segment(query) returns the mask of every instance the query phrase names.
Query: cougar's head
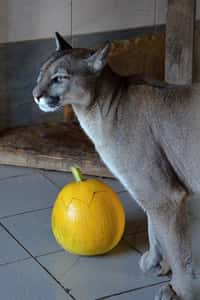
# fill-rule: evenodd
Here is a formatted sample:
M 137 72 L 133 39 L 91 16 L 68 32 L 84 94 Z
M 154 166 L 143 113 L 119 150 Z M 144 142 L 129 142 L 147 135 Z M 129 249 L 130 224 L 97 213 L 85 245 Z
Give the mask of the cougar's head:
M 49 112 L 54 111 L 67 104 L 80 104 L 87 105 L 90 91 L 97 77 L 101 72 L 105 65 L 110 48 L 110 43 L 108 42 L 102 47 L 95 51 L 84 49 L 73 48 L 56 32 L 56 43 L 57 47 L 56 50 L 47 60 L 42 66 L 37 81 L 37 83 L 33 91 L 34 100 L 42 111 Z

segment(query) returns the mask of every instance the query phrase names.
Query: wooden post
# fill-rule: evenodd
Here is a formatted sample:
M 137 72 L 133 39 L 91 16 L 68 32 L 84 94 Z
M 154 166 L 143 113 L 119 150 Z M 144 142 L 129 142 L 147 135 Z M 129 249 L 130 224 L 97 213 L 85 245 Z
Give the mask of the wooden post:
M 72 106 L 70 105 L 66 105 L 64 108 L 64 122 L 69 122 L 74 118 L 74 114 L 72 108 Z
M 165 65 L 165 80 L 169 83 L 179 85 L 188 85 L 192 83 L 192 72 L 193 50 L 194 21 L 195 19 L 195 0 L 168 0 L 168 11 L 167 15 L 166 36 L 166 42 Z

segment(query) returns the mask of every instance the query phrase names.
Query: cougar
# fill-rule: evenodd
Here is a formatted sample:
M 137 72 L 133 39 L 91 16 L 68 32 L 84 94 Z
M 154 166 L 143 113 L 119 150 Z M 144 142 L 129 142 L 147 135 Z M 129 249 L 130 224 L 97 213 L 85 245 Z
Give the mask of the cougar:
M 171 281 L 160 289 L 156 295 L 154 300 L 200 300 L 200 280 L 195 273 L 192 262 L 191 239 L 187 210 L 188 203 L 193 195 L 198 196 L 200 192 L 200 83 L 195 83 L 189 87 L 177 87 L 136 77 L 122 77 L 111 70 L 107 63 L 107 59 L 111 46 L 108 41 L 96 50 L 73 48 L 66 42 L 62 36 L 56 33 L 56 50 L 42 66 L 33 93 L 34 100 L 42 111 L 53 112 L 67 104 L 71 104 L 82 128 L 93 142 L 98 153 L 103 161 L 111 171 L 120 181 L 146 213 L 148 220 L 149 250 L 141 257 L 140 266 L 143 271 L 163 275 L 171 270 Z

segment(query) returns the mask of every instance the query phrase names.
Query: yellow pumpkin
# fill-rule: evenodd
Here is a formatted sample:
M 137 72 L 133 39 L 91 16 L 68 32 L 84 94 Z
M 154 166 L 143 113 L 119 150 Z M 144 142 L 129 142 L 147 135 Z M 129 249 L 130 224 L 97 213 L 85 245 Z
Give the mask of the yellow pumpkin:
M 97 179 L 90 179 L 84 180 L 80 171 L 78 168 L 73 167 L 72 170 L 76 181 L 64 186 L 58 195 L 52 211 L 52 230 L 56 240 L 64 249 L 75 254 L 82 255 L 97 255 L 105 253 L 109 251 L 117 245 L 123 235 L 125 224 L 125 215 L 123 207 L 117 195 L 108 185 Z

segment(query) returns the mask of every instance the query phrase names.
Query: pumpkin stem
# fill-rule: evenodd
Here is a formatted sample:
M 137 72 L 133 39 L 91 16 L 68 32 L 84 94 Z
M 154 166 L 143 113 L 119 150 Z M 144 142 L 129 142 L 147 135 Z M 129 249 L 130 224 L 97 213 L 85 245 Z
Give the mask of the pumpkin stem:
M 78 167 L 73 166 L 70 168 L 72 173 L 74 177 L 77 182 L 83 181 L 84 179 L 83 175 L 81 171 Z

